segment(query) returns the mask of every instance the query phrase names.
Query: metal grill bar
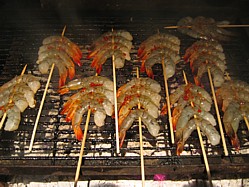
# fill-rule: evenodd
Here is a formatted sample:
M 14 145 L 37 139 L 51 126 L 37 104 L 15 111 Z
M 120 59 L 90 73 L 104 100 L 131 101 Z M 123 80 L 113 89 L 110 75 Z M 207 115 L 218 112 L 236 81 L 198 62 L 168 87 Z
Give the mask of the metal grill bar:
M 58 88 L 58 73 L 56 69 L 51 81 L 38 127 L 32 153 L 27 153 L 34 123 L 45 85 L 44 81 L 36 96 L 37 104 L 35 109 L 28 108 L 22 115 L 22 119 L 19 129 L 13 132 L 0 131 L 0 175 L 30 174 L 34 172 L 40 174 L 64 175 L 65 170 L 68 175 L 74 175 L 78 156 L 80 149 L 80 143 L 75 139 L 70 123 L 65 122 L 65 116 L 60 115 L 60 111 L 68 95 L 59 96 L 57 92 Z M 99 178 L 107 178 L 118 177 L 122 179 L 129 177 L 137 178 L 139 174 L 139 149 L 138 126 L 136 122 L 128 132 L 120 156 L 115 154 L 115 138 L 114 119 L 107 117 L 105 126 L 100 129 L 96 128 L 91 117 L 83 162 L 84 177 Z M 7 24 L 1 32 L 0 45 L 0 66 L 2 70 L 0 74 L 0 85 L 19 74 L 22 66 L 28 64 L 27 70 L 36 75 L 47 77 L 47 75 L 40 75 L 35 64 L 39 47 L 43 39 L 48 36 L 59 34 L 68 20 L 58 20 L 51 16 L 46 14 L 35 23 L 33 19 L 24 21 L 13 26 Z M 161 28 L 167 25 L 175 24 L 180 17 L 170 18 L 159 17 L 151 19 L 144 19 L 140 17 L 84 17 L 75 23 L 67 24 L 66 36 L 84 48 L 103 33 L 112 29 L 126 29 L 134 36 L 134 49 L 131 57 L 134 62 L 126 62 L 125 67 L 117 71 L 117 87 L 121 86 L 136 76 L 136 67 L 141 66 L 137 61 L 136 51 L 140 43 L 151 35 L 159 31 L 167 32 Z M 186 177 L 205 177 L 203 173 L 204 169 L 197 133 L 192 134 L 185 147 L 185 154 L 177 158 L 175 146 L 170 144 L 169 128 L 164 128 L 168 121 L 167 117 L 159 117 L 158 120 L 161 126 L 160 135 L 155 139 L 150 136 L 147 129 L 143 128 L 146 175 L 151 176 L 157 173 L 169 173 L 170 179 L 182 179 Z M 211 146 L 205 136 L 204 140 L 212 175 L 218 177 L 234 177 L 232 173 L 237 172 L 242 177 L 246 175 L 249 167 L 249 152 L 248 133 L 245 125 L 242 121 L 238 133 L 241 143 L 241 152 L 237 153 L 233 150 L 227 137 L 226 138 L 230 157 L 223 157 L 223 150 L 221 145 Z M 241 43 L 241 30 L 234 30 L 239 36 L 230 41 L 222 43 L 227 59 L 228 71 L 232 77 L 248 81 L 248 71 L 240 70 L 247 67 L 248 56 Z M 182 73 L 184 68 L 190 82 L 194 82 L 188 64 L 180 63 L 177 67 L 176 75 L 168 80 L 171 92 L 180 84 L 184 84 Z M 84 58 L 82 67 L 76 69 L 76 77 L 84 77 L 96 74 L 90 67 L 90 61 Z M 153 68 L 155 79 L 161 84 L 162 88 L 161 94 L 162 98 L 161 104 L 165 103 L 165 92 L 161 66 L 156 64 Z M 192 44 L 195 40 L 183 35 L 172 29 L 170 33 L 178 36 L 181 40 L 181 55 L 184 54 L 185 49 Z M 107 60 L 100 75 L 106 76 L 112 79 L 111 60 Z M 129 172 L 130 168 L 134 168 L 134 175 Z M 146 77 L 146 74 L 141 74 L 140 77 Z

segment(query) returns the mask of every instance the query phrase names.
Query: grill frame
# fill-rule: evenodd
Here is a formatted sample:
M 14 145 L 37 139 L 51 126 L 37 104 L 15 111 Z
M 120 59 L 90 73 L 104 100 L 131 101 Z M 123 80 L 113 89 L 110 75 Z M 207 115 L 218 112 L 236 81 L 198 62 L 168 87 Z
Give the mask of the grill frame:
M 41 15 L 17 23 L 13 20 L 9 21 L 0 32 L 2 36 L 7 36 L 6 40 L 11 42 L 0 41 L 1 46 L 0 51 L 0 64 L 3 68 L 0 80 L 1 84 L 11 78 L 9 72 L 13 75 L 20 74 L 20 66 L 24 66 L 28 60 L 28 72 L 37 73 L 34 66 L 37 58 L 37 52 L 43 38 L 47 36 L 60 33 L 65 24 L 67 25 L 66 36 L 75 42 L 84 45 L 89 44 L 101 34 L 113 28 L 117 29 L 122 28 L 131 32 L 134 37 L 135 50 L 141 42 L 149 36 L 157 32 L 158 28 L 163 32 L 162 25 L 174 25 L 176 20 L 182 17 L 179 14 L 169 18 L 163 15 L 156 14 L 148 19 L 137 16 L 124 15 L 102 16 L 84 16 L 80 17 L 82 20 L 73 20 L 74 23 L 70 23 L 70 17 L 64 17 L 60 20 L 56 20 L 57 16 L 50 12 L 45 11 L 41 11 Z M 58 156 L 56 150 L 62 150 L 55 141 L 58 137 L 57 131 L 60 127 L 60 121 L 61 115 L 48 115 L 56 120 L 54 127 L 49 130 L 43 131 L 44 128 L 49 128 L 54 122 L 47 123 L 38 128 L 38 137 L 34 140 L 40 143 L 45 143 L 52 146 L 45 149 L 45 155 L 34 157 L 25 155 L 26 148 L 20 150 L 20 156 L 12 156 L 0 155 L 0 176 L 31 175 L 74 176 L 78 157 L 65 154 L 62 156 Z M 161 173 L 166 174 L 168 179 L 179 180 L 197 178 L 206 179 L 205 168 L 202 156 L 198 154 L 200 148 L 197 143 L 196 148 L 197 154 L 189 156 L 175 156 L 175 147 L 168 147 L 172 155 L 160 156 L 145 156 L 145 169 L 146 179 L 152 179 L 155 174 Z M 122 155 L 118 157 L 113 151 L 109 157 L 104 156 L 94 157 L 87 156 L 83 158 L 83 163 L 81 167 L 82 174 L 79 179 L 140 179 L 140 161 L 138 155 L 126 157 Z M 223 157 L 221 144 L 217 149 L 220 151 L 218 155 L 212 154 L 208 156 L 211 173 L 213 179 L 240 178 L 248 178 L 249 162 L 249 154 L 242 153 L 238 154 L 231 151 L 231 146 L 229 146 L 229 157 Z M 244 30 L 235 29 L 235 33 L 239 33 L 239 37 L 234 45 L 225 52 L 225 54 L 235 53 L 234 50 L 240 42 L 243 44 L 237 51 L 241 50 L 243 56 L 239 57 L 227 56 L 233 62 L 242 58 L 241 64 L 246 68 L 246 59 L 248 63 L 248 56 L 243 38 L 249 39 Z M 22 140 L 25 145 L 28 145 L 32 121 L 26 122 L 29 126 L 23 127 L 24 123 L 22 120 L 22 128 L 8 136 L 12 136 L 14 141 L 20 139 L 22 134 L 29 133 Z M 127 72 L 124 79 L 118 79 L 118 87 L 134 76 L 134 68 L 140 65 L 127 62 L 125 72 L 121 70 L 117 70 L 117 77 L 123 73 Z M 64 97 L 60 97 L 58 106 L 51 98 L 46 99 L 45 111 L 52 106 L 59 111 L 63 103 Z M 89 64 L 87 61 L 78 72 L 86 76 L 93 75 L 94 71 L 89 68 Z M 239 74 L 239 68 L 236 68 L 230 76 L 246 80 L 249 80 L 245 73 Z M 61 140 L 67 142 L 72 141 L 76 147 L 71 148 L 78 153 L 81 145 L 75 141 L 73 135 L 70 138 Z M 181 48 L 181 53 L 196 40 L 188 38 Z M 54 75 L 49 89 L 56 89 L 58 77 Z M 42 141 L 42 135 L 45 133 L 53 133 L 53 138 L 48 140 Z M 38 106 L 41 99 L 42 90 L 44 90 L 44 85 L 36 97 Z M 115 145 L 114 138 L 109 141 L 113 150 Z M 93 123 L 90 123 L 90 131 L 97 132 L 93 127 Z M 23 113 L 23 116 L 30 117 L 29 110 Z M 160 66 L 155 66 L 155 74 L 160 71 Z M 38 110 L 37 106 L 32 113 L 33 118 Z M 94 31 L 91 33 L 81 33 L 85 30 L 89 30 Z M 178 75 L 178 80 L 183 80 L 179 70 Z M 240 129 L 240 133 L 246 129 L 244 124 Z M 43 32 L 39 33 L 39 28 L 46 27 Z M 57 95 L 54 91 L 50 96 L 57 98 Z M 107 72 L 105 76 L 112 77 L 111 72 Z M 132 59 L 136 59 L 135 53 L 132 53 Z M 84 25 L 76 25 L 84 20 Z M 229 17 L 233 21 L 239 18 Z M 181 35 L 174 31 L 168 31 L 178 35 Z M 226 141 L 228 145 L 230 144 L 227 136 Z M 110 61 L 108 63 L 105 67 L 110 67 Z M 187 67 L 186 71 L 188 75 L 190 71 Z M 248 145 L 241 148 L 248 149 Z M 12 69 L 12 64 L 17 67 Z M 21 50 L 18 46 L 24 46 Z M 6 14 L 9 10 L 1 14 Z M 210 16 L 210 12 L 205 14 Z M 0 137 L 4 137 L 1 132 Z M 114 122 L 109 119 L 111 124 Z M 214 15 L 218 17 L 219 13 Z M 192 83 L 191 77 L 188 77 Z M 21 42 L 17 45 L 14 44 L 19 42 Z M 111 137 L 113 137 L 114 129 Z M 89 144 L 93 142 L 89 140 Z M 27 25 L 32 24 L 32 27 Z M 135 130 L 129 132 L 135 132 Z

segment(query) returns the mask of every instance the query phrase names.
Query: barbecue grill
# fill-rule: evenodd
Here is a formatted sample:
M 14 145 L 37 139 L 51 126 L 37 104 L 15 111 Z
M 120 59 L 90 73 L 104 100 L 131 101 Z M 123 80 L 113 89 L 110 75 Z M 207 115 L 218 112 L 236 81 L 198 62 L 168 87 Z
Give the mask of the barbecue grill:
M 51 35 L 59 35 L 66 24 L 67 28 L 65 35 L 80 46 L 84 53 L 83 66 L 76 69 L 76 77 L 87 77 L 95 74 L 95 70 L 90 67 L 91 61 L 86 59 L 87 47 L 103 33 L 115 29 L 125 29 L 133 35 L 132 61 L 126 63 L 124 68 L 116 70 L 117 88 L 136 77 L 136 69 L 140 64 L 137 59 L 136 52 L 140 43 L 153 34 L 160 32 L 167 32 L 179 37 L 181 41 L 181 57 L 187 48 L 196 40 L 180 33 L 175 30 L 164 30 L 164 26 L 175 25 L 179 19 L 185 16 L 196 16 L 200 15 L 213 17 L 217 20 L 228 20 L 233 23 L 240 24 L 248 23 L 249 19 L 247 1 L 222 1 L 218 3 L 202 1 L 197 3 L 193 1 L 186 5 L 179 1 L 172 3 L 161 1 L 146 2 L 140 1 L 136 2 L 110 1 L 75 1 L 75 5 L 67 1 L 50 1 L 43 0 L 39 2 L 19 1 L 1 2 L 0 59 L 0 86 L 20 73 L 25 64 L 29 64 L 26 71 L 45 78 L 49 75 L 41 75 L 38 71 L 36 61 L 38 57 L 37 53 L 43 39 Z M 36 95 L 36 105 L 35 109 L 28 108 L 22 114 L 22 119 L 18 130 L 12 132 L 0 131 L 0 179 L 6 182 L 15 176 L 39 175 L 35 180 L 42 181 L 42 176 L 60 177 L 61 180 L 67 180 L 75 174 L 81 144 L 75 139 L 71 124 L 65 121 L 65 116 L 60 115 L 60 111 L 69 94 L 61 96 L 57 93 L 59 76 L 56 69 L 51 80 L 39 123 L 32 152 L 28 152 L 29 146 L 34 124 L 46 82 L 42 82 L 42 86 Z M 95 125 L 91 116 L 81 171 L 80 180 L 112 180 L 120 179 L 125 180 L 140 179 L 140 167 L 138 123 L 134 123 L 132 127 L 128 132 L 120 154 L 116 154 L 115 131 L 114 119 L 108 117 L 104 127 L 98 129 Z M 152 180 L 155 174 L 165 174 L 169 180 L 207 179 L 200 145 L 196 131 L 191 136 L 185 146 L 184 153 L 180 156 L 176 156 L 176 146 L 171 144 L 168 118 L 164 116 L 157 119 L 161 127 L 159 136 L 155 138 L 149 135 L 148 130 L 143 127 L 145 168 L 146 179 Z M 245 123 L 241 122 L 238 133 L 241 144 L 240 152 L 236 152 L 232 147 L 227 136 L 225 135 L 226 143 L 228 147 L 229 156 L 224 156 L 222 144 L 211 146 L 207 139 L 203 137 L 211 173 L 213 179 L 249 178 L 249 148 L 248 131 Z M 231 41 L 221 42 L 227 59 L 228 71 L 232 79 L 239 79 L 248 82 L 249 44 L 249 30 L 244 28 L 231 29 L 236 35 Z M 169 79 L 169 89 L 171 93 L 180 84 L 184 84 L 182 69 L 186 72 L 189 81 L 193 83 L 193 76 L 188 64 L 181 62 L 177 67 L 175 76 Z M 155 78 L 161 85 L 161 105 L 166 102 L 163 75 L 161 65 L 157 64 L 153 68 Z M 112 64 L 110 58 L 103 67 L 101 74 L 112 79 Z M 140 77 L 148 77 L 143 72 Z

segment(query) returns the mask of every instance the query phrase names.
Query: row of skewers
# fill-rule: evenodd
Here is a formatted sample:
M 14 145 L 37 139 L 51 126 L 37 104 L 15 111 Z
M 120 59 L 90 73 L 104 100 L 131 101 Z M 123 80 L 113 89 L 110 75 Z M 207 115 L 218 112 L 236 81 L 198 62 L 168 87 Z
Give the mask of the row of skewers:
M 177 103 L 173 111 L 173 127 L 176 132 L 176 141 L 179 146 L 179 155 L 185 142 L 194 129 L 193 121 L 198 121 L 203 132 L 214 146 L 219 143 L 219 136 L 214 127 L 215 123 L 213 116 L 209 113 L 212 101 L 206 92 L 202 88 L 198 87 L 205 72 L 210 69 L 212 74 L 215 87 L 221 87 L 217 92 L 219 103 L 225 113 L 224 118 L 224 123 L 227 134 L 229 135 L 235 148 L 239 148 L 238 140 L 236 133 L 238 125 L 231 124 L 231 119 L 225 118 L 227 109 L 231 113 L 228 98 L 232 98 L 231 106 L 236 106 L 236 112 L 242 116 L 246 116 L 246 90 L 243 96 L 239 93 L 242 89 L 235 86 L 230 93 L 229 97 L 223 96 L 228 88 L 222 88 L 231 83 L 224 83 L 224 74 L 226 67 L 225 56 L 221 45 L 216 41 L 199 40 L 187 49 L 183 58 L 186 62 L 190 62 L 191 68 L 195 76 L 195 82 L 198 86 L 192 84 L 179 86 L 175 93 L 170 96 L 170 103 L 171 107 Z M 43 45 L 39 48 L 37 64 L 41 73 L 47 73 L 53 62 L 58 69 L 60 75 L 59 86 L 59 93 L 64 94 L 71 90 L 81 90 L 73 95 L 65 104 L 61 114 L 67 114 L 66 120 L 71 121 L 77 139 L 82 140 L 82 132 L 80 126 L 82 119 L 82 114 L 89 109 L 94 113 L 94 118 L 96 125 L 101 126 L 104 124 L 105 115 L 112 116 L 114 111 L 113 88 L 113 83 L 105 77 L 97 76 L 74 80 L 65 85 L 67 76 L 73 80 L 75 73 L 75 64 L 81 66 L 82 53 L 78 46 L 63 36 L 51 36 L 43 40 Z M 152 135 L 157 137 L 159 130 L 159 126 L 156 121 L 159 113 L 160 103 L 160 85 L 153 80 L 148 78 L 139 78 L 131 81 L 120 88 L 117 95 L 118 105 L 120 146 L 122 146 L 126 131 L 131 125 L 134 119 L 140 117 Z M 154 78 L 152 68 L 155 63 L 163 63 L 166 68 L 167 79 L 175 75 L 175 65 L 181 60 L 179 53 L 180 45 L 180 41 L 177 37 L 167 34 L 157 34 L 150 37 L 141 44 L 138 50 L 138 57 L 141 62 L 141 71 L 145 71 L 149 77 Z M 130 51 L 132 47 L 132 37 L 130 33 L 119 29 L 118 31 L 108 32 L 104 34 L 92 44 L 88 58 L 93 60 L 91 66 L 95 68 L 97 73 L 100 74 L 104 63 L 109 57 L 116 56 L 114 61 L 116 68 L 123 68 L 125 60 L 130 60 Z M 15 78 L 19 83 L 9 87 L 2 86 L 0 90 L 2 95 L 6 94 L 3 90 L 8 88 L 10 93 L 9 98 L 13 98 L 11 102 L 1 106 L 1 113 L 6 112 L 10 121 L 12 116 L 11 111 L 20 110 L 18 117 L 25 110 L 18 107 L 17 96 L 13 95 L 19 88 L 22 81 L 26 75 L 21 75 L 21 78 Z M 10 130 L 18 128 L 18 124 L 13 128 L 8 127 L 8 121 L 5 125 L 5 130 Z M 195 38 L 210 39 L 211 35 L 205 38 L 202 34 Z M 23 97 L 23 101 L 29 102 L 30 98 Z M 140 103 L 142 108 L 135 107 L 136 103 Z M 194 115 L 197 115 L 198 119 L 192 120 Z M 191 102 L 194 103 L 194 108 L 189 106 Z M 20 91 L 17 95 L 26 94 Z M 31 88 L 28 82 L 23 82 Z M 178 99 L 173 99 L 175 94 Z M 17 120 L 20 124 L 20 116 Z M 193 25 L 192 30 L 197 27 Z M 229 104 L 223 106 L 224 102 Z M 38 87 L 32 93 L 37 91 Z M 180 95 L 176 94 L 180 91 Z M 237 85 L 235 81 L 233 84 Z M 155 87 L 159 89 L 154 90 Z

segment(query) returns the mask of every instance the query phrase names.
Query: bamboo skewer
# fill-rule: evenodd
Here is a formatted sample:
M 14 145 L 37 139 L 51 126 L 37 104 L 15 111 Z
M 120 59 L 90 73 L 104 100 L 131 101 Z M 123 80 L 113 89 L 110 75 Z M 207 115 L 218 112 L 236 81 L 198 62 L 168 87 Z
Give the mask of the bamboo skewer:
M 249 25 L 247 24 L 243 25 L 217 25 L 217 27 L 224 28 L 244 28 L 249 27 Z M 163 27 L 166 29 L 170 29 L 185 28 L 190 28 L 193 26 L 167 26 Z
M 118 120 L 118 115 L 117 100 L 116 83 L 116 72 L 115 61 L 115 57 L 116 56 L 112 55 L 112 61 L 113 79 L 114 101 L 114 105 L 115 121 L 115 126 L 116 142 L 116 151 L 118 155 L 120 152 L 119 141 Z M 114 51 L 114 38 L 112 35 L 112 47 Z M 113 28 L 112 31 L 113 33 Z
M 175 143 L 174 138 L 174 134 L 172 121 L 172 117 L 170 105 L 169 93 L 168 86 L 167 78 L 166 69 L 164 63 L 164 57 L 162 60 L 162 64 L 164 77 L 165 89 L 166 95 L 166 99 L 167 105 L 168 115 L 170 127 L 171 141 L 173 145 Z
M 46 96 L 46 95 L 50 81 L 53 73 L 55 64 L 53 63 L 51 67 L 47 82 L 45 88 L 41 102 L 38 112 L 35 123 L 33 130 L 33 131 L 30 144 L 29 149 L 28 151 L 31 152 L 32 150 L 33 145 L 35 136 L 36 135 L 36 131 L 38 126 L 38 124 L 42 110 Z M 66 25 L 65 25 L 62 32 L 61 36 L 63 37 L 65 33 L 66 27 Z
M 198 134 L 199 139 L 202 151 L 205 165 L 208 177 L 209 182 L 211 187 L 213 187 L 211 176 L 210 170 L 208 162 L 207 157 L 205 150 L 203 141 L 199 125 L 197 124 L 199 123 L 196 123 L 196 127 Z M 188 84 L 187 78 L 185 72 L 183 71 L 184 80 L 186 85 Z M 191 106 L 194 107 L 192 100 L 191 102 Z M 194 116 L 195 120 L 197 117 L 195 114 Z
M 228 156 L 228 152 L 225 139 L 224 134 L 224 133 L 223 129 L 220 115 L 219 111 L 216 97 L 214 89 L 214 87 L 211 74 L 210 69 L 209 67 L 208 70 L 208 75 L 209 79 L 212 92 L 214 103 L 217 116 L 218 120 L 219 127 L 222 141 L 224 150 L 225 156 Z
M 86 120 L 84 132 L 83 137 L 81 144 L 81 148 L 79 157 L 78 162 L 78 163 L 75 176 L 74 187 L 77 187 L 77 183 L 79 178 L 81 163 L 82 165 L 82 159 L 84 151 L 85 144 L 86 140 L 87 130 L 88 132 L 88 127 L 90 119 L 91 109 L 88 109 L 88 112 Z
M 142 129 L 142 124 L 141 117 L 139 117 L 139 131 L 140 147 L 140 153 L 141 167 L 141 171 L 142 183 L 142 187 L 146 186 L 145 185 L 145 178 L 144 163 L 143 148 L 143 144 Z M 137 74 L 137 78 L 139 78 L 139 69 L 137 68 L 136 70 Z M 140 109 L 141 108 L 140 103 L 139 101 L 138 105 L 138 109 Z
M 7 116 L 7 114 L 5 111 L 4 114 L 1 120 L 0 125 L 0 129 L 2 129 L 2 127 Z M 27 64 L 26 64 L 23 69 L 21 73 L 21 77 L 22 77 L 26 70 Z M 10 96 L 8 104 L 9 103 L 13 102 L 12 101 L 12 98 Z M 19 83 L 20 80 L 21 79 L 17 80 Z
M 80 168 L 82 164 L 82 156 L 83 158 L 85 144 L 87 132 L 88 131 L 88 127 L 90 119 L 91 109 L 88 109 L 88 112 L 86 120 L 84 132 L 83 137 L 81 144 L 81 147 L 79 157 L 77 166 L 76 171 L 74 185 L 74 187 L 78 186 L 77 185 L 77 184 L 79 177 L 80 172 Z M 95 76 L 98 76 L 97 72 Z
M 33 131 L 30 144 L 29 149 L 28 151 L 31 152 L 32 150 L 33 145 L 35 136 L 36 135 L 36 131 L 38 126 L 38 124 L 42 110 L 46 96 L 46 95 L 49 85 L 51 79 L 55 64 L 53 63 L 49 74 L 47 82 L 45 88 L 41 102 L 38 112 L 37 116 L 33 130 Z

